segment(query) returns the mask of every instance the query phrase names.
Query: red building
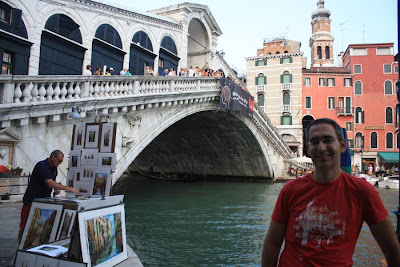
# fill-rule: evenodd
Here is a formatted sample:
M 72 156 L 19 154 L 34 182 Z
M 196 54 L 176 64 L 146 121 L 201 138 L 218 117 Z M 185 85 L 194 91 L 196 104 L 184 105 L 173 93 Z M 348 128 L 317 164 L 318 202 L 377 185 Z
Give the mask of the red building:
M 330 118 L 338 122 L 341 127 L 347 129 L 347 133 L 351 146 L 353 139 L 353 118 L 354 112 L 352 94 L 353 89 L 352 84 L 352 75 L 349 69 L 341 67 L 313 67 L 309 69 L 303 69 L 303 97 L 302 101 L 303 111 L 303 123 L 304 129 L 308 124 L 308 122 L 319 118 Z
M 354 162 L 365 165 L 381 163 L 385 163 L 386 167 L 391 167 L 391 163 L 398 162 L 399 136 L 397 132 L 398 126 L 396 112 L 396 107 L 397 101 L 395 89 L 395 83 L 398 78 L 398 62 L 396 62 L 393 53 L 393 43 L 382 43 L 378 44 L 355 44 L 349 45 L 343 56 L 343 67 L 350 69 L 353 74 L 353 95 L 354 117 L 354 127 L 353 131 L 355 139 L 354 146 Z

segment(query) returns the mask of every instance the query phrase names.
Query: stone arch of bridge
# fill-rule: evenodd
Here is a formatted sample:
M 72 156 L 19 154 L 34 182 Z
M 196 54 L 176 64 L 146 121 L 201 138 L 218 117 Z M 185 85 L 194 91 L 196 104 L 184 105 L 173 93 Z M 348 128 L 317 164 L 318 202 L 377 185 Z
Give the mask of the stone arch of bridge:
M 117 170 L 114 176 L 113 183 L 115 183 L 126 169 L 135 161 L 136 167 L 149 168 L 154 162 L 154 171 L 203 174 L 206 170 L 208 175 L 234 176 L 273 178 L 274 150 L 253 122 L 239 114 L 224 112 L 211 113 L 218 107 L 213 102 L 195 104 L 190 108 L 182 108 L 163 116 L 161 120 L 153 122 L 153 126 L 146 130 L 146 134 L 140 134 L 140 136 L 118 162 Z M 210 140 L 207 155 L 193 155 L 202 149 L 198 148 Z M 178 134 L 180 137 L 178 146 L 168 145 Z M 195 156 L 203 159 L 195 162 L 189 162 Z M 171 155 L 176 157 L 183 156 L 179 159 L 169 160 Z M 156 151 L 160 156 L 150 158 L 149 155 L 154 155 Z M 185 128 L 194 130 L 182 132 Z M 191 142 L 190 146 L 185 146 L 186 142 Z M 172 168 L 168 168 L 168 164 L 173 164 Z M 168 150 L 171 154 L 163 154 Z M 231 127 L 226 130 L 222 127 Z M 216 160 L 214 166 L 212 160 Z M 198 135 L 193 135 L 194 131 Z M 202 169 L 207 166 L 207 170 Z M 226 157 L 230 160 L 225 161 Z M 218 143 L 224 143 L 224 146 Z M 189 150 L 194 151 L 192 154 Z M 222 147 L 224 151 L 220 151 Z

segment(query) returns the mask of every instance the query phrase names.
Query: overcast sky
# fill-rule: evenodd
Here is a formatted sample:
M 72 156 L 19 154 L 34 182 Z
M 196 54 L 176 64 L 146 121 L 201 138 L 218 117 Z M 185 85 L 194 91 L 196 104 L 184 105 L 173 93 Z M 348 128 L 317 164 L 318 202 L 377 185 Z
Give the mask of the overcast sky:
M 187 0 L 189 2 L 207 5 L 223 33 L 218 39 L 218 50 L 225 51 L 225 60 L 239 71 L 246 71 L 246 57 L 256 56 L 257 49 L 262 48 L 264 37 L 284 36 L 289 39 L 301 42 L 301 49 L 307 57 L 308 65 L 310 61 L 310 49 L 308 45 L 311 34 L 311 13 L 317 9 L 317 0 L 288 0 L 284 1 L 260 0 Z M 395 43 L 394 51 L 396 55 L 398 50 L 397 45 L 397 0 L 325 0 L 325 8 L 331 11 L 331 30 L 334 37 L 334 51 L 336 55 L 341 51 L 346 49 L 349 44 L 368 43 L 378 43 L 391 42 Z M 146 11 L 185 2 L 174 0 L 154 0 L 140 1 L 100 0 L 103 2 L 114 3 L 137 10 Z M 337 57 L 334 62 L 337 64 Z

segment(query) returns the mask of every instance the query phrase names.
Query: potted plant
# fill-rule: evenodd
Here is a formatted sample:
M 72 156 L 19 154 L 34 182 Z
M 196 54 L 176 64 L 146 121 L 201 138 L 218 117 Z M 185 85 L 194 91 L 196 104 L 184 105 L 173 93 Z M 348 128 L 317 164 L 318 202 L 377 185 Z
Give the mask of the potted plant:
M 10 173 L 10 171 L 6 166 L 2 165 L 0 165 L 0 177 L 8 177 Z

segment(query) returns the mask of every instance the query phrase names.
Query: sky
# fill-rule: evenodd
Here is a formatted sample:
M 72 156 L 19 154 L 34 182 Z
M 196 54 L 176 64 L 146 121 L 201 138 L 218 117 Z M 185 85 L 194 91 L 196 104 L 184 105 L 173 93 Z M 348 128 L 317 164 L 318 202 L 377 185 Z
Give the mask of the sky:
M 246 71 L 246 57 L 256 56 L 257 49 L 261 49 L 265 38 L 284 36 L 288 39 L 301 42 L 301 50 L 307 58 L 308 65 L 310 61 L 310 56 L 309 40 L 311 36 L 311 16 L 313 11 L 317 10 L 317 0 L 287 0 L 283 1 L 261 0 L 205 0 L 201 1 L 195 0 L 178 0 L 125 1 L 122 5 L 120 0 L 104 0 L 101 2 L 115 3 L 121 6 L 130 7 L 135 10 L 147 11 L 185 2 L 197 3 L 208 6 L 223 34 L 219 37 L 217 50 L 224 50 L 225 58 L 229 65 L 238 71 Z M 349 44 L 372 43 L 394 43 L 394 53 L 398 52 L 397 43 L 398 38 L 397 5 L 397 0 L 325 0 L 325 8 L 331 11 L 331 31 L 335 40 L 333 44 L 335 55 L 346 49 Z M 335 64 L 337 64 L 337 60 L 335 56 Z

